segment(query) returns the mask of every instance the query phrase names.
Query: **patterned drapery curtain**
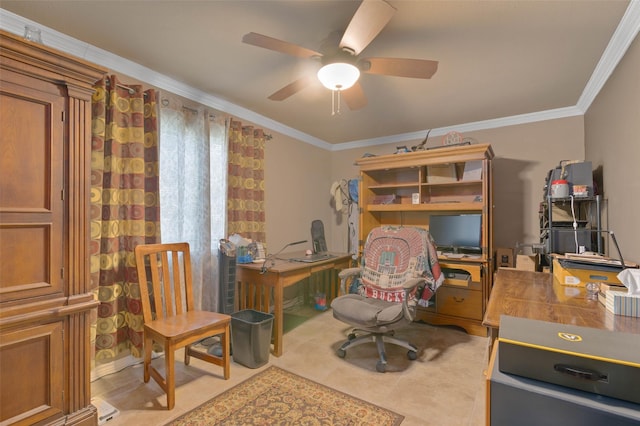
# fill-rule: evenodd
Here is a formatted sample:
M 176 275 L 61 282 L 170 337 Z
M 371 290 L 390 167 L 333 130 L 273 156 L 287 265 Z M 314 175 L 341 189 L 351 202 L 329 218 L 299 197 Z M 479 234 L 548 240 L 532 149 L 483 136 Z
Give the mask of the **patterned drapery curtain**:
M 251 126 L 243 126 L 241 122 L 231 119 L 229 127 L 228 182 L 227 205 L 227 225 L 228 235 L 238 234 L 246 238 L 262 242 L 266 241 L 265 229 L 264 180 L 264 159 L 265 137 L 263 129 L 255 129 Z
M 137 357 L 142 356 L 143 322 L 135 263 L 134 248 L 139 244 L 160 242 L 159 209 L 158 140 L 156 94 L 155 90 L 144 90 L 140 85 L 126 86 L 120 84 L 114 75 L 97 82 L 92 103 L 91 213 L 91 278 L 100 303 L 97 316 L 95 343 L 95 362 L 108 361 L 128 352 Z

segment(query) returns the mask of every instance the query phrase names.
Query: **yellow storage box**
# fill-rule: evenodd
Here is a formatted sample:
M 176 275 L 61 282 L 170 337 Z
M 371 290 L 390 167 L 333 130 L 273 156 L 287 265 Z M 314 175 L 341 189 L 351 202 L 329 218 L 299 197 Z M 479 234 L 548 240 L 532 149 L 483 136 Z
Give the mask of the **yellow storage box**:
M 553 257 L 553 274 L 555 279 L 560 283 L 564 285 L 579 286 L 583 286 L 588 282 L 597 282 L 612 283 L 620 285 L 623 284 L 616 278 L 620 270 L 614 270 L 605 266 L 577 264 L 563 258 L 557 257 Z

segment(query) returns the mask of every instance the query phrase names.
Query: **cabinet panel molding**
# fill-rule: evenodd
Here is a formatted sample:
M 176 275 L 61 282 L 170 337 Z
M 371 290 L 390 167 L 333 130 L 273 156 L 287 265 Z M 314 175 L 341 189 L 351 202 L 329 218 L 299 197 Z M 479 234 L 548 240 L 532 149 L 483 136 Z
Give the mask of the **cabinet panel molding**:
M 35 422 L 52 417 L 61 417 L 64 412 L 63 396 L 64 386 L 63 342 L 63 322 L 46 324 L 0 333 L 0 369 L 2 376 L 0 383 L 0 398 L 2 405 L 0 412 L 0 422 L 9 424 L 24 420 Z

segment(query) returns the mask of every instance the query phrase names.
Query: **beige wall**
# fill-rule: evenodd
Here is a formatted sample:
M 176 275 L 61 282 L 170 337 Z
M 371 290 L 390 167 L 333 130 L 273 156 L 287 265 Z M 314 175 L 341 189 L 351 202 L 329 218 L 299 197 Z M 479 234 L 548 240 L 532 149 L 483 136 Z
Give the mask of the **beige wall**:
M 640 262 L 640 228 L 638 220 L 640 209 L 640 38 L 637 37 L 585 115 L 585 145 L 586 159 L 592 161 L 594 168 L 601 167 L 603 180 L 603 194 L 608 203 L 607 214 L 608 222 L 604 226 L 614 232 L 625 258 Z
M 562 160 L 571 159 L 584 159 L 583 117 L 578 116 L 567 118 L 466 133 L 462 136 L 473 138 L 480 143 L 491 143 L 495 154 L 494 167 L 494 246 L 499 247 L 513 247 L 517 243 L 539 243 L 539 205 L 543 198 L 543 189 L 547 173 Z M 361 149 L 344 150 L 332 153 L 332 169 L 333 179 L 357 177 L 358 170 L 352 163 L 366 152 L 374 154 L 387 154 L 395 151 L 395 144 Z M 331 239 L 338 242 L 346 232 L 346 224 L 333 221 L 331 231 Z M 441 138 L 430 138 L 427 146 L 439 145 Z M 405 144 L 410 147 L 420 141 L 411 141 Z M 340 246 L 336 250 L 344 250 L 347 246 Z
M 306 144 L 286 136 L 274 133 L 273 138 L 266 143 L 265 158 L 265 176 L 266 186 L 265 191 L 266 227 L 268 251 L 274 253 L 290 242 L 302 240 L 310 240 L 306 243 L 288 248 L 284 252 L 312 248 L 310 231 L 312 219 L 321 219 L 324 223 L 326 233 L 331 222 L 332 214 L 330 199 L 331 177 L 329 171 L 331 156 L 329 151 Z

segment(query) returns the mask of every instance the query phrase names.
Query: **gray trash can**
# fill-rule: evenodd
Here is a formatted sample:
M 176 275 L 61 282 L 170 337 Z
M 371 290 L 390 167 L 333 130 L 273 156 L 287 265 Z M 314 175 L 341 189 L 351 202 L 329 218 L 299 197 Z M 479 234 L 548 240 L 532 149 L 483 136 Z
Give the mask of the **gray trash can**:
M 233 349 L 233 360 L 238 363 L 250 368 L 258 368 L 264 365 L 268 362 L 270 353 L 273 319 L 273 315 L 271 314 L 249 309 L 245 309 L 231 314 L 231 341 Z

